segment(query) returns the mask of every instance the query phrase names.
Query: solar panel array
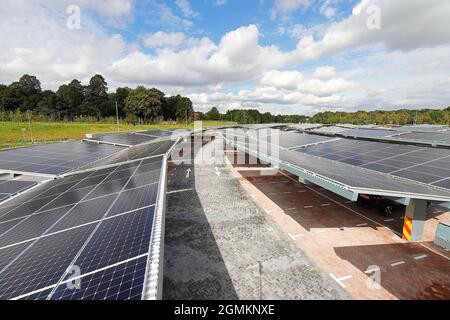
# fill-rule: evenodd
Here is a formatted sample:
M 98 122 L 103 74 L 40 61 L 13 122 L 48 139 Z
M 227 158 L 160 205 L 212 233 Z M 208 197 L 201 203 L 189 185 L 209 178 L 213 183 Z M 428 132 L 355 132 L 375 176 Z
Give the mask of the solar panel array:
M 152 142 L 153 140 L 162 139 L 173 138 L 173 140 L 181 136 L 189 134 L 189 131 L 185 130 L 152 130 L 132 132 L 98 135 L 86 140 L 93 141 L 101 143 L 114 144 L 128 146 L 135 146 L 146 143 Z
M 262 142 L 262 141 L 280 146 L 287 149 L 293 148 L 300 147 L 312 144 L 321 143 L 333 140 L 333 138 L 317 135 L 292 131 L 283 131 L 275 129 L 269 129 L 265 128 L 255 131 L 248 131 L 247 134 L 244 130 L 228 129 L 231 133 L 235 134 L 237 133 L 243 137 L 247 135 L 253 138 L 258 139 Z
M 166 154 L 172 147 L 176 141 L 168 140 L 163 140 L 150 143 L 142 144 L 126 149 L 111 156 L 99 160 L 86 166 L 82 167 L 82 169 L 94 168 L 99 166 L 103 166 L 112 164 L 141 159 L 146 157 Z
M 350 129 L 342 127 L 336 126 L 324 126 L 322 127 L 310 130 L 312 132 L 334 135 L 348 130 Z
M 419 125 L 414 125 L 402 126 L 394 127 L 394 129 L 399 131 L 418 132 L 439 132 L 443 131 L 450 130 L 450 126 L 436 125 L 421 124 Z
M 400 179 L 392 175 L 387 174 L 381 171 L 369 170 L 358 165 L 358 155 L 365 158 L 366 154 L 363 151 L 364 145 L 368 145 L 373 142 L 342 139 L 295 150 L 286 150 L 282 149 L 276 150 L 261 147 L 258 140 L 249 136 L 245 138 L 239 135 L 239 131 L 226 130 L 222 133 L 226 139 L 240 149 L 266 161 L 273 163 L 280 160 L 291 168 L 297 168 L 301 171 L 306 171 L 332 181 L 354 189 L 371 189 L 378 192 L 381 191 L 391 194 L 409 194 L 415 198 L 424 199 L 441 199 L 446 202 L 450 197 L 450 191 L 444 189 L 436 188 L 437 184 L 433 186 L 429 184 L 420 183 L 415 180 Z M 335 153 L 341 151 L 346 152 L 339 148 L 339 144 L 344 142 L 353 143 L 360 143 L 360 149 L 353 152 L 341 153 Z M 376 157 L 367 160 L 383 160 L 380 157 L 386 158 L 386 154 L 379 153 Z M 397 147 L 408 147 L 417 148 L 414 150 L 425 149 L 419 147 L 394 145 Z M 352 160 L 344 162 L 335 161 L 341 159 L 352 158 Z M 375 147 L 371 145 L 364 151 L 369 152 Z M 417 153 L 415 157 L 423 156 L 426 152 Z M 387 145 L 394 146 L 391 144 L 375 143 L 387 147 Z M 328 158 L 323 155 L 331 154 Z
M 349 129 L 338 133 L 340 135 L 348 137 L 359 137 L 363 138 L 368 137 L 386 137 L 391 135 L 396 134 L 396 132 L 391 130 L 379 129 L 368 129 L 357 128 L 353 129 Z
M 439 187 L 450 189 L 450 150 L 386 143 L 367 141 L 341 140 L 297 150 L 298 152 L 316 156 L 380 172 Z
M 395 137 L 395 139 L 400 141 L 411 140 L 421 141 L 433 143 L 439 143 L 450 144 L 450 132 L 412 132 L 410 133 L 405 133 Z
M 42 185 L 0 206 L 0 299 L 139 299 L 143 298 L 144 282 L 161 175 L 163 157 L 160 156 L 123 164 L 70 175 Z
M 88 140 L 102 142 L 100 143 L 117 144 L 127 146 L 133 146 L 149 142 L 152 140 L 157 139 L 156 137 L 152 137 L 144 135 L 139 135 L 132 133 L 114 133 L 116 134 L 111 134 L 96 136 Z
M 110 145 L 101 145 L 86 143 L 75 141 L 64 142 L 23 148 L 12 149 L 0 151 L 0 170 L 35 173 L 53 175 L 58 175 L 66 173 L 92 162 L 123 150 L 123 148 Z
M 1 202 L 11 197 L 36 185 L 38 184 L 35 182 L 29 181 L 7 180 L 0 180 L 0 202 Z

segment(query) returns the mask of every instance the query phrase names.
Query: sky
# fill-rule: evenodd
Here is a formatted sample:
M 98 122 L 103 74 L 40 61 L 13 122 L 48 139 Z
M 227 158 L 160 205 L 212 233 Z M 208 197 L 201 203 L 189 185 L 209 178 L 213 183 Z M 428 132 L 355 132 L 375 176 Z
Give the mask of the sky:
M 403 108 L 442 108 L 450 106 L 450 1 L 437 0 L 145 0 L 2 0 L 0 11 L 0 83 L 9 84 L 25 73 L 35 75 L 41 80 L 43 89 L 55 89 L 75 78 L 87 83 L 92 75 L 99 73 L 105 76 L 111 92 L 118 87 L 143 85 L 158 88 L 170 95 L 180 94 L 190 97 L 197 111 L 206 111 L 215 105 L 222 111 L 238 107 L 251 108 L 276 114 L 312 114 L 325 111 L 388 110 Z

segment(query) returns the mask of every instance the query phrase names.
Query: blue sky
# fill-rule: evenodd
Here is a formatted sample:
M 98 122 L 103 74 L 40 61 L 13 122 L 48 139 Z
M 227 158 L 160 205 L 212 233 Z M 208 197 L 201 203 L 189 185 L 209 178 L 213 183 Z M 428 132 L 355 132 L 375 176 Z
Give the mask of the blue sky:
M 225 0 L 3 0 L 0 16 L 0 83 L 9 83 L 16 80 L 24 73 L 34 74 L 40 78 L 44 88 L 57 89 L 59 85 L 76 78 L 86 83 L 95 72 L 106 76 L 111 91 L 120 86 L 134 87 L 138 85 L 157 87 L 169 94 L 184 94 L 191 98 L 197 110 L 205 111 L 215 105 L 224 111 L 236 107 L 254 108 L 275 113 L 291 113 L 312 114 L 322 111 L 441 107 L 450 106 L 450 2 L 438 0 Z M 68 27 L 68 21 L 80 21 L 79 28 Z M 79 10 L 79 14 L 73 10 L 73 6 Z

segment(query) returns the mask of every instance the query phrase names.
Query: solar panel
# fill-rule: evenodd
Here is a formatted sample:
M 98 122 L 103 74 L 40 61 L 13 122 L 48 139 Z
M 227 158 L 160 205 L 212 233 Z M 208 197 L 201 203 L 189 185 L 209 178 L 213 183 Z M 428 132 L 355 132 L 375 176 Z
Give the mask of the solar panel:
M 384 143 L 368 141 L 362 141 L 342 140 L 297 150 L 297 152 L 309 154 L 360 167 L 423 183 L 434 185 L 442 187 L 441 181 L 447 179 L 450 175 L 450 150 L 404 145 L 398 145 L 390 143 Z
M 135 146 L 130 149 L 126 149 L 109 157 L 99 160 L 86 166 L 82 167 L 82 169 L 87 169 L 119 163 L 133 160 L 142 159 L 148 157 L 166 154 L 176 143 L 178 141 L 167 140 L 163 140 L 139 145 Z
M 392 194 L 407 194 L 426 199 L 438 197 L 444 201 L 450 198 L 450 191 L 435 188 L 437 182 L 434 186 L 419 183 L 413 180 L 400 179 L 392 175 L 388 175 L 379 170 L 371 170 L 363 169 L 361 164 L 365 166 L 373 159 L 377 161 L 384 160 L 388 157 L 395 157 L 398 152 L 405 153 L 414 151 L 423 152 L 420 147 L 400 145 L 395 145 L 383 143 L 342 139 L 295 150 L 286 150 L 280 149 L 273 159 L 270 159 L 272 150 L 260 150 L 257 139 L 247 137 L 246 141 L 233 140 L 235 137 L 230 129 L 223 134 L 228 140 L 240 149 L 265 161 L 275 163 L 280 161 L 291 169 L 297 168 L 296 173 L 303 172 L 313 173 L 317 177 L 328 179 L 334 184 L 341 184 L 344 188 L 371 190 Z M 360 158 L 359 166 L 346 164 L 343 160 L 357 159 Z M 441 154 L 443 150 L 431 149 L 435 152 Z M 355 155 L 349 159 L 344 157 Z M 343 161 L 335 161 L 336 158 Z
M 171 137 L 174 133 L 174 131 L 164 130 L 147 130 L 149 131 L 144 131 L 136 132 L 136 134 L 152 137 L 156 138 L 167 137 Z
M 341 127 L 337 126 L 326 126 L 322 127 L 311 130 L 311 132 L 315 132 L 320 133 L 329 134 L 333 135 L 339 133 L 344 132 L 348 130 L 348 128 Z
M 437 143 L 450 144 L 450 132 L 435 132 L 431 133 L 423 132 L 413 132 L 409 133 L 405 133 L 401 135 L 395 137 L 395 140 L 402 141 L 416 141 L 420 142 L 420 141 L 432 143 Z
M 0 202 L 6 199 L 26 190 L 38 184 L 37 183 L 37 182 L 17 180 L 0 180 Z
M 260 129 L 248 131 L 247 133 L 243 130 L 238 131 L 234 129 L 225 130 L 225 135 L 227 132 L 235 137 L 240 137 L 240 139 L 257 139 L 262 142 L 273 144 L 288 149 L 301 147 L 312 144 L 320 143 L 333 140 L 333 138 L 312 134 L 298 132 L 292 131 L 283 131 L 275 129 L 265 128 Z
M 146 256 L 130 260 L 112 267 L 80 277 L 80 289 L 76 290 L 69 289 L 66 282 L 59 285 L 51 298 L 55 300 L 139 300 L 142 296 L 143 286 L 146 270 L 147 260 Z M 50 291 L 46 291 L 43 298 L 47 297 Z
M 344 136 L 351 137 L 362 137 L 360 138 L 369 137 L 386 137 L 391 135 L 396 134 L 396 132 L 391 130 L 377 129 L 368 129 L 356 128 L 354 129 L 349 129 L 345 131 L 339 132 L 339 134 Z
M 0 299 L 138 299 L 143 296 L 144 282 L 148 260 L 160 184 L 163 157 L 159 156 L 70 175 L 41 185 L 31 192 L 20 195 L 11 202 L 0 206 Z M 71 280 L 68 267 L 80 267 L 81 289 L 71 289 L 67 285 Z
M 123 150 L 123 148 L 109 145 L 101 145 L 72 141 L 66 142 L 35 146 L 23 148 L 12 149 L 0 151 L 0 169 L 18 172 L 26 172 L 53 175 L 58 175 L 69 172 L 82 166 Z
M 396 130 L 401 131 L 424 132 L 438 132 L 448 130 L 450 129 L 450 127 L 441 125 L 434 125 L 422 124 L 420 125 L 411 125 L 405 126 L 395 127 Z
M 100 135 L 90 138 L 89 140 L 112 144 L 116 144 L 128 146 L 135 146 L 140 144 L 149 142 L 153 140 L 157 139 L 157 137 L 142 135 L 131 133 L 117 133 L 111 134 Z

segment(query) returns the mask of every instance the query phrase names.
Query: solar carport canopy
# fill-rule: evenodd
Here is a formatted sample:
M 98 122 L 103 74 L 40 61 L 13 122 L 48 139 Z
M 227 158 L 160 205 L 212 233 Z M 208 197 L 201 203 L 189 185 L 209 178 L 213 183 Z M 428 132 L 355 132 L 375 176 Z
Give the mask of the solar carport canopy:
M 450 146 L 450 132 L 411 132 L 409 133 L 405 133 L 395 137 L 395 140 L 404 141 L 408 141 L 427 142 L 432 143 L 449 144 Z
M 190 134 L 188 130 L 179 129 L 179 130 L 174 129 L 172 130 L 153 130 L 130 132 L 119 133 L 105 134 L 96 135 L 86 140 L 100 143 L 113 144 L 127 146 L 135 146 L 153 141 L 164 139 L 168 139 L 175 140 L 179 137 Z
M 82 168 L 83 169 L 93 168 L 101 166 L 141 159 L 152 156 L 166 154 L 172 147 L 176 142 L 171 140 L 161 140 L 163 141 L 158 141 L 142 144 L 125 149 L 115 154 L 105 158 L 101 159 Z
M 271 150 L 266 148 L 260 148 L 261 141 L 249 136 L 243 141 L 241 136 L 233 135 L 232 131 L 228 130 L 223 136 L 240 149 L 271 163 L 279 163 L 292 172 L 302 174 L 322 180 L 344 189 L 357 193 L 363 193 L 397 197 L 407 197 L 437 201 L 450 201 L 450 190 L 439 188 L 449 177 L 447 171 L 448 149 L 443 155 L 439 149 L 436 153 L 429 154 L 432 149 L 410 146 L 395 145 L 387 143 L 341 139 L 294 150 L 287 150 L 280 148 L 277 152 L 276 157 L 272 157 Z M 412 177 L 408 175 L 412 168 L 406 167 L 399 171 L 397 176 L 373 169 L 369 162 L 374 161 L 390 160 L 398 155 L 401 158 L 396 161 L 408 161 L 416 160 L 421 162 L 409 163 L 413 166 L 418 165 L 415 170 L 421 170 L 421 166 L 426 166 L 434 161 L 445 161 L 441 163 L 433 163 L 432 167 L 443 166 L 442 170 L 438 169 L 440 182 L 433 181 L 434 185 L 418 180 L 416 176 Z M 408 153 L 415 153 L 410 159 Z
M 145 135 L 140 135 L 132 133 L 116 133 L 112 134 L 107 134 L 95 136 L 88 139 L 91 141 L 96 141 L 100 143 L 114 144 L 128 146 L 132 146 L 137 145 L 148 142 L 158 138 Z
M 1 202 L 16 194 L 26 190 L 38 184 L 36 183 L 38 182 L 29 181 L 7 180 L 0 180 L 0 202 Z
M 124 148 L 110 145 L 100 145 L 74 141 L 57 143 L 0 151 L 0 170 L 15 172 L 24 172 L 53 175 L 58 175 L 66 173 L 92 162 L 123 150 Z
M 269 129 L 265 128 L 263 129 L 255 130 L 251 130 L 247 132 L 248 135 L 254 138 L 260 139 L 262 141 L 266 141 L 269 143 L 275 144 L 287 149 L 295 148 L 318 143 L 322 143 L 328 141 L 335 140 L 329 137 L 305 133 L 296 132 L 292 131 L 283 131 L 275 129 Z M 244 130 L 232 129 L 231 133 L 232 132 L 237 132 L 242 131 L 238 134 L 245 136 L 246 132 Z
M 348 140 L 344 139 L 330 143 L 327 143 L 296 150 L 298 152 L 320 157 L 359 167 L 364 168 L 423 183 L 445 188 L 450 189 L 450 150 L 424 147 L 367 141 Z
M 161 175 L 164 165 L 162 155 L 142 160 L 95 169 L 70 175 L 44 184 L 7 202 L 0 206 L 0 299 L 141 299 L 144 295 L 146 279 L 150 257 L 151 240 L 154 228 L 155 214 L 158 210 Z M 76 279 L 79 285 L 73 287 Z

